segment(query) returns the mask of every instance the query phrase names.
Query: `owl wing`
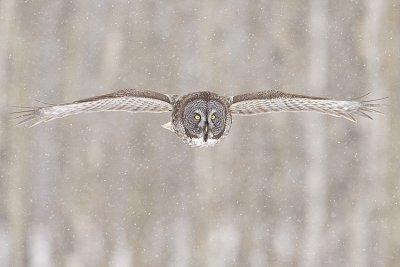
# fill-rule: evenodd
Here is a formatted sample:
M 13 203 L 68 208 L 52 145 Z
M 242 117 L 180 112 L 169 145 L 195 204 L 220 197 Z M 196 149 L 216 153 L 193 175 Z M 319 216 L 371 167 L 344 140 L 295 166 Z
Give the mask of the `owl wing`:
M 355 117 L 358 116 L 364 117 L 372 119 L 368 113 L 380 111 L 373 109 L 380 106 L 375 100 L 364 101 L 350 100 L 337 100 L 326 98 L 291 94 L 273 90 L 242 94 L 231 97 L 232 103 L 230 107 L 232 114 L 237 115 L 252 115 L 273 112 L 290 112 L 313 111 L 338 117 L 342 117 L 352 121 L 356 121 Z
M 77 114 L 90 112 L 109 111 L 145 112 L 151 112 L 155 113 L 172 111 L 173 103 L 175 95 L 169 95 L 151 91 L 128 89 L 109 94 L 97 96 L 68 103 L 58 105 L 46 104 L 48 106 L 40 107 L 22 107 L 24 110 L 11 113 L 19 115 L 14 119 L 22 119 L 18 124 L 29 123 L 31 127 L 43 122 L 51 121 L 55 119 Z

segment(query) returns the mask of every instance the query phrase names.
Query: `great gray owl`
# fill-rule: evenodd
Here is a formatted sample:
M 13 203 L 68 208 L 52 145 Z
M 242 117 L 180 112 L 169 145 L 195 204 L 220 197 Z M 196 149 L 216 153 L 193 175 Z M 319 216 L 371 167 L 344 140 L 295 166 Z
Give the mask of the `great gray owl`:
M 42 107 L 22 107 L 23 111 L 11 112 L 18 115 L 16 118 L 22 119 L 19 124 L 28 123 L 31 127 L 40 123 L 67 116 L 87 112 L 111 111 L 146 112 L 172 112 L 172 120 L 163 126 L 163 127 L 173 132 L 187 144 L 194 146 L 213 146 L 223 139 L 228 133 L 231 127 L 232 115 L 252 115 L 273 112 L 287 112 L 314 111 L 355 121 L 355 116 L 360 116 L 370 118 L 369 112 L 379 112 L 373 108 L 379 107 L 375 100 L 366 101 L 350 100 L 335 100 L 327 98 L 291 94 L 273 90 L 250 93 L 227 97 L 207 91 L 197 92 L 181 96 L 164 94 L 152 91 L 128 89 L 109 94 L 80 100 L 74 102 L 57 105 L 47 104 Z

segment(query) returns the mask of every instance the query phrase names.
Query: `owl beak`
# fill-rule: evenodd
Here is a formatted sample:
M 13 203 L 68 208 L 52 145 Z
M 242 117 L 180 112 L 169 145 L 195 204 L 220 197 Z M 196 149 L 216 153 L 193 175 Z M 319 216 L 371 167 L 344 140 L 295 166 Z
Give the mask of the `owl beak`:
M 205 123 L 204 132 L 204 142 L 207 142 L 208 138 L 208 122 Z

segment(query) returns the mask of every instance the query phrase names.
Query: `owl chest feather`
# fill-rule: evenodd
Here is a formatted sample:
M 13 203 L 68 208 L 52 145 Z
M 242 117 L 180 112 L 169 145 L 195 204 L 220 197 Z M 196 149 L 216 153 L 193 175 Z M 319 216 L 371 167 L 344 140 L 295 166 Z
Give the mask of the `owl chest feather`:
M 209 139 L 206 141 L 205 142 L 203 138 L 189 138 L 185 140 L 185 143 L 191 146 L 196 147 L 212 147 L 216 145 L 220 140 L 221 139 Z

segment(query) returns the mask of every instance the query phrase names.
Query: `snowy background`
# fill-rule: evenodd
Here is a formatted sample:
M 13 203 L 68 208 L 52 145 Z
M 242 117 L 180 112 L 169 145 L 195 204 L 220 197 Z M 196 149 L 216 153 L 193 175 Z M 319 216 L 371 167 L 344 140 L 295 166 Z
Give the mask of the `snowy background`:
M 397 266 L 400 261 L 400 6 L 398 0 L 332 1 L 325 0 L 205 1 L 174 1 L 42 0 L 34 1 L 0 0 L 0 266 L 26 266 L 119 266 Z M 12 105 L 34 105 L 36 99 L 52 103 L 60 103 L 112 92 L 126 87 L 157 90 L 164 93 L 183 94 L 199 90 L 209 90 L 225 95 L 270 89 L 345 99 L 370 93 L 370 99 L 388 96 L 383 115 L 374 114 L 374 121 L 362 119 L 356 124 L 337 118 L 315 114 L 277 114 L 235 118 L 229 136 L 214 148 L 196 149 L 185 145 L 171 133 L 160 127 L 169 120 L 168 114 L 99 113 L 68 117 L 32 128 L 16 127 L 8 114 Z

